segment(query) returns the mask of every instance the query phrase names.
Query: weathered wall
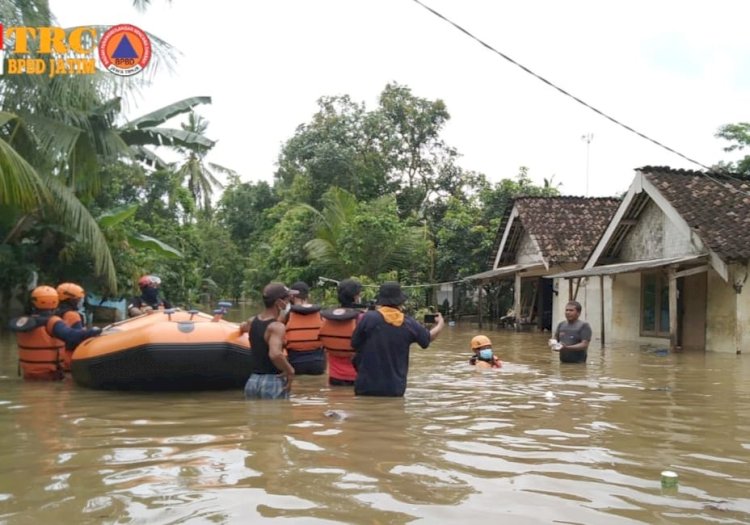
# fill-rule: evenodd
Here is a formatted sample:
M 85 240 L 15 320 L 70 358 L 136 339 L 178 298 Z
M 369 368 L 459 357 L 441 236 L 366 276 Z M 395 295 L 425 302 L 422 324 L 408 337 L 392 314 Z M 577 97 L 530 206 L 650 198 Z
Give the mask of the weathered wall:
M 612 310 L 611 314 L 612 324 L 611 332 L 613 341 L 640 341 L 640 273 L 634 273 L 613 275 L 612 294 Z
M 643 210 L 636 225 L 631 230 L 623 243 L 620 255 L 621 262 L 657 259 L 661 258 L 695 254 L 699 253 L 688 237 L 668 218 L 654 202 L 650 201 Z
M 739 272 L 735 273 L 733 281 L 743 282 L 742 291 L 736 295 L 737 313 L 737 334 L 736 332 L 737 347 L 736 351 L 743 353 L 750 354 L 750 329 L 747 328 L 750 326 L 750 279 L 744 280 L 744 276 L 750 275 L 750 264 L 741 268 Z
M 737 296 L 738 306 L 738 321 L 737 325 L 738 329 L 738 347 L 736 351 L 739 353 L 750 354 L 750 331 L 748 327 L 750 324 L 750 288 L 748 289 L 744 289 L 742 293 Z
M 516 261 L 519 264 L 525 264 L 529 263 L 542 262 L 541 256 L 538 252 L 536 244 L 531 238 L 528 232 L 524 231 L 523 236 L 519 243 Z
M 709 270 L 707 288 L 707 316 L 706 339 L 706 350 L 711 351 L 735 353 L 735 339 L 737 315 L 738 311 L 735 307 L 738 299 L 731 285 L 726 282 L 713 270 Z

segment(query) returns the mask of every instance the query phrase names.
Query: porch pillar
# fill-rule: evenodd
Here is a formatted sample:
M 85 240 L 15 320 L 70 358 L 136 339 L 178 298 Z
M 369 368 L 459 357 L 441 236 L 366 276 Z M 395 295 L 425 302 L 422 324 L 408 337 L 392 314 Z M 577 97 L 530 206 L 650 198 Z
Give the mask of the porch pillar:
M 673 267 L 668 268 L 669 296 L 669 323 L 670 345 L 670 350 L 675 351 L 678 345 L 678 329 L 677 294 L 677 286 L 676 269 Z
M 514 277 L 514 303 L 515 323 L 515 327 L 516 331 L 520 331 L 521 327 L 520 323 L 521 315 L 521 272 L 515 272 Z
M 604 283 L 604 276 L 600 274 L 599 278 L 600 282 L 600 323 L 601 341 L 601 345 L 603 349 L 605 345 L 605 306 Z

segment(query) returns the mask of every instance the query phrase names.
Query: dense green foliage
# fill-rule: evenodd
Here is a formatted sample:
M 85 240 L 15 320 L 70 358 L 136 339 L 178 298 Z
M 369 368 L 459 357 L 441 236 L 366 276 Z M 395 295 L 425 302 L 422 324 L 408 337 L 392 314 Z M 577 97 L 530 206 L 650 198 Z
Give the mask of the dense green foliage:
M 717 132 L 716 137 L 729 141 L 731 144 L 723 149 L 727 152 L 743 151 L 750 146 L 750 123 L 744 122 L 723 125 Z M 737 174 L 750 175 L 750 155 L 745 155 L 743 158 L 735 162 L 719 163 L 718 167 Z
M 181 305 L 225 298 L 254 297 L 268 280 L 319 282 L 320 278 L 340 279 L 354 275 L 372 285 L 386 279 L 398 279 L 407 284 L 448 282 L 485 269 L 501 215 L 514 196 L 526 194 L 557 194 L 556 187 L 534 187 L 523 168 L 518 176 L 493 185 L 482 175 L 457 166 L 458 152 L 440 138 L 450 116 L 443 101 L 417 97 L 407 86 L 387 84 L 372 110 L 346 96 L 322 97 L 311 120 L 300 125 L 282 147 L 273 183 L 242 181 L 236 172 L 205 160 L 216 142 L 208 137 L 209 125 L 196 111 L 211 98 L 193 96 L 127 122 L 122 113 L 122 97 L 127 97 L 133 82 L 103 73 L 77 77 L 9 76 L 0 87 L 0 301 L 7 307 L 12 295 L 25 296 L 27 283 L 35 280 L 54 285 L 64 280 L 80 282 L 87 290 L 108 296 L 134 294 L 136 277 L 146 272 L 161 275 L 167 297 Z M 14 2 L 2 20 L 16 25 L 49 25 L 53 20 L 46 1 Z M 157 58 L 168 62 L 170 51 L 156 40 Z M 430 287 L 413 293 L 417 297 L 432 300 Z

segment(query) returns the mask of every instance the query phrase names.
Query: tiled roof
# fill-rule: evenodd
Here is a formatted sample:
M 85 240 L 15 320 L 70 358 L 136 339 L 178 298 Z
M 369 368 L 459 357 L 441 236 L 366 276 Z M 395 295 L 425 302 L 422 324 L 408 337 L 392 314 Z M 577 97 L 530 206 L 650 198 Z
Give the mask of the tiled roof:
M 519 220 L 523 227 L 536 241 L 543 257 L 550 264 L 569 262 L 585 262 L 603 234 L 621 201 L 614 198 L 595 198 L 563 196 L 559 197 L 518 197 L 514 202 L 519 214 L 515 220 Z M 500 226 L 504 231 L 507 220 Z
M 750 179 L 716 173 L 707 173 L 685 170 L 676 170 L 664 167 L 644 167 L 638 169 L 658 190 L 671 204 L 703 242 L 708 247 L 726 262 L 740 261 L 745 262 L 750 260 Z

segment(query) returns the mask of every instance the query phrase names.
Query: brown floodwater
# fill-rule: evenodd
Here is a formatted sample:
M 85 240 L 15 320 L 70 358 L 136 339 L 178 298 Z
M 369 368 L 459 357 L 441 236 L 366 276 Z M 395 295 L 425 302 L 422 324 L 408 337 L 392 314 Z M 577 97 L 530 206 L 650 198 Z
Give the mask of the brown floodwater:
M 290 523 L 403 524 L 407 523 L 612 524 L 750 523 L 750 356 L 711 354 L 668 354 L 657 349 L 622 345 L 590 350 L 588 365 L 561 365 L 545 345 L 549 335 L 486 330 L 505 364 L 501 370 L 474 371 L 468 364 L 468 344 L 476 327 L 448 327 L 428 350 L 412 349 L 408 391 L 403 399 L 355 397 L 350 388 L 329 388 L 324 377 L 298 377 L 290 401 L 245 401 L 241 391 L 178 393 L 133 393 L 86 390 L 68 380 L 56 383 L 25 383 L 17 376 L 17 350 L 9 334 L 0 334 L 0 524 L 78 523 L 149 524 L 206 523 L 263 523 L 279 517 Z M 659 478 L 664 469 L 680 475 L 677 489 L 662 489 Z

